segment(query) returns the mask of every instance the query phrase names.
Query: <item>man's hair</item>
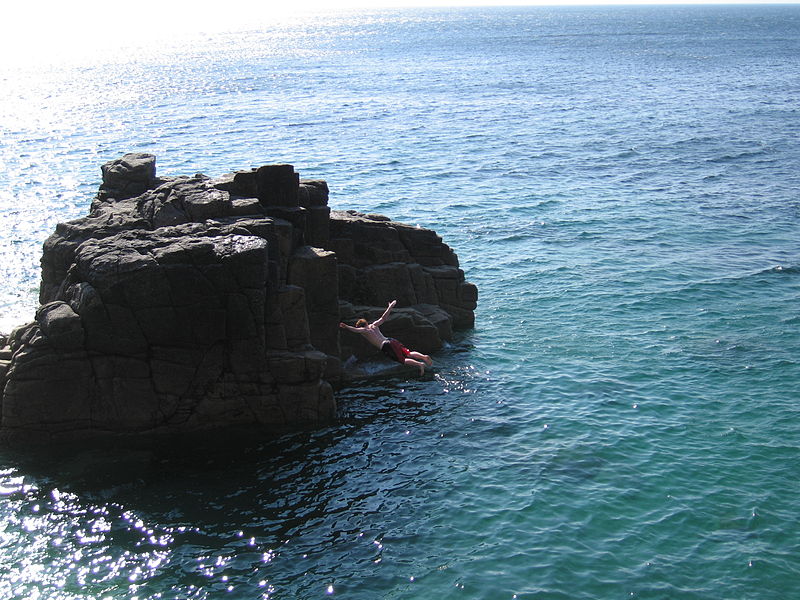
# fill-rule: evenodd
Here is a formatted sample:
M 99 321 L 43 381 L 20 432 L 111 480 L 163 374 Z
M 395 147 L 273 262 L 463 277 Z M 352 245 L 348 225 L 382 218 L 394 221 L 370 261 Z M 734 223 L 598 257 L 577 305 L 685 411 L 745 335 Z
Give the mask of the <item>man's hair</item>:
M 359 318 L 355 325 L 357 327 L 366 327 L 368 324 L 367 320 L 363 318 L 360 319 Z

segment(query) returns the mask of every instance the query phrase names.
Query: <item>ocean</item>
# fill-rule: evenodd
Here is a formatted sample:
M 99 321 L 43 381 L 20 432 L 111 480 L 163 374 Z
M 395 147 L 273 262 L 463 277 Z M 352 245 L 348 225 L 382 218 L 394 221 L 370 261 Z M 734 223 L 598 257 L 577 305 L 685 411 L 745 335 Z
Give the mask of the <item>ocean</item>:
M 252 18 L 234 31 L 190 34 L 123 47 L 97 46 L 89 59 L 58 51 L 46 65 L 6 59 L 0 67 L 0 332 L 33 319 L 42 243 L 58 222 L 84 215 L 100 182 L 100 165 L 127 152 L 152 152 L 161 175 L 220 174 L 270 163 L 292 163 L 304 178 L 327 179 L 334 209 L 355 209 L 434 229 L 457 252 L 466 275 L 481 291 L 475 324 L 434 356 L 436 374 L 373 380 L 338 391 L 339 419 L 325 428 L 133 449 L 66 448 L 53 453 L 0 450 L 0 597 L 24 599 L 536 599 L 796 599 L 800 578 L 800 5 L 567 7 L 360 10 L 272 24 Z

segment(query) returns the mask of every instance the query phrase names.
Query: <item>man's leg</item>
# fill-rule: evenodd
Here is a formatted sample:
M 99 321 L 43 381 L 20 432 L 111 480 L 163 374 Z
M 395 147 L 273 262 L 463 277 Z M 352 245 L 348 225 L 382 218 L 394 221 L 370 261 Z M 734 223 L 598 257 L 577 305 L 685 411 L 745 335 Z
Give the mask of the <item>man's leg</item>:
M 430 356 L 412 350 L 409 354 L 410 357 L 419 361 L 425 362 L 428 366 L 432 366 L 432 360 Z
M 418 367 L 420 376 L 424 374 L 424 367 L 425 367 L 424 363 L 418 361 L 410 358 L 406 358 L 403 363 L 408 366 L 414 366 Z

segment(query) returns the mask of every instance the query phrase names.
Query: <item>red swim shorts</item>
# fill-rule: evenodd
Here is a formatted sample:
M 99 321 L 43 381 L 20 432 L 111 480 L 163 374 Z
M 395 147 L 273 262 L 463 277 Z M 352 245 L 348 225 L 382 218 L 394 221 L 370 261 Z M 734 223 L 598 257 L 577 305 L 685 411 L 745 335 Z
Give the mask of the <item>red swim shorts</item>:
M 409 356 L 410 351 L 397 340 L 393 338 L 389 338 L 381 345 L 381 351 L 390 359 L 403 364 L 405 360 L 405 358 Z

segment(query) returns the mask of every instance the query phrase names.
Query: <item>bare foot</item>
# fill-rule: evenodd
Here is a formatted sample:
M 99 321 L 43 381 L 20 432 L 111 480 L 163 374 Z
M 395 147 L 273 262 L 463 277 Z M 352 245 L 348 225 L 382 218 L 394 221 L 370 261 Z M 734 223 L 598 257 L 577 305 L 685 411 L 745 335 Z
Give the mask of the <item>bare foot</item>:
M 430 366 L 432 365 L 432 361 L 431 357 L 427 355 L 423 355 L 423 359 L 428 366 Z

